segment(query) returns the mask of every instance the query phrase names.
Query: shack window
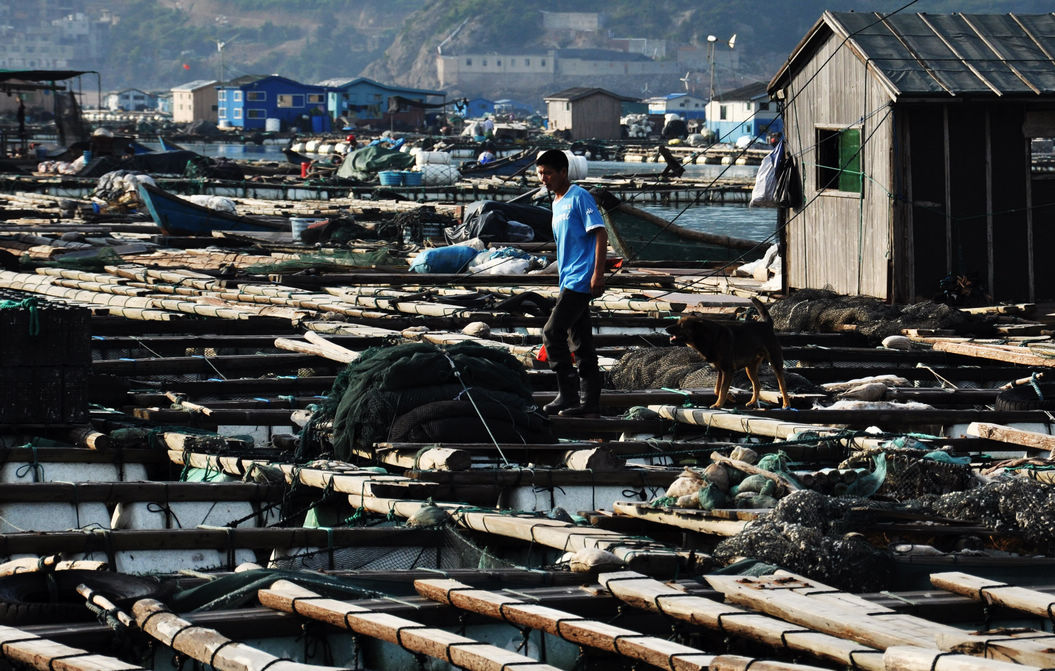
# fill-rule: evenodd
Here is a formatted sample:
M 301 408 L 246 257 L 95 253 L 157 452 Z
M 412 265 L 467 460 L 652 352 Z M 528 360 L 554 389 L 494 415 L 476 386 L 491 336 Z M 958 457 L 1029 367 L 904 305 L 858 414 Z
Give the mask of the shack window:
M 543 58 L 540 62 L 540 66 L 543 67 L 547 66 L 546 65 L 546 60 L 544 59 Z
M 222 89 L 218 91 L 218 100 L 221 101 L 226 101 L 227 97 L 227 91 Z
M 241 102 L 243 98 L 243 92 L 240 90 L 237 90 L 233 91 L 233 101 L 237 102 Z
M 304 107 L 304 94 L 279 94 L 277 97 L 277 107 L 282 108 L 297 108 Z
M 862 193 L 862 180 L 860 154 L 861 150 L 860 129 L 853 128 L 845 129 L 832 129 L 818 128 L 816 132 L 817 164 L 817 184 L 819 190 L 827 189 L 855 193 Z
M 324 103 L 324 94 L 308 94 L 307 97 L 308 103 Z
M 262 109 L 248 109 L 246 112 L 246 118 L 251 119 L 262 119 L 266 118 L 266 110 Z
M 241 119 L 242 117 L 242 111 L 244 111 L 240 108 L 237 108 L 233 110 L 233 118 L 236 119 Z
M 525 58 L 524 61 L 524 65 L 526 66 L 530 66 L 530 60 L 529 58 Z
M 468 66 L 472 66 L 472 59 L 467 57 L 465 65 Z
M 728 115 L 727 114 L 727 106 L 725 105 L 720 105 L 720 107 L 719 116 L 720 120 L 726 120 Z
M 266 100 L 266 91 L 247 91 L 246 94 L 246 101 L 251 102 L 261 102 Z
M 487 60 L 488 59 L 482 59 L 482 65 L 486 67 L 488 63 Z

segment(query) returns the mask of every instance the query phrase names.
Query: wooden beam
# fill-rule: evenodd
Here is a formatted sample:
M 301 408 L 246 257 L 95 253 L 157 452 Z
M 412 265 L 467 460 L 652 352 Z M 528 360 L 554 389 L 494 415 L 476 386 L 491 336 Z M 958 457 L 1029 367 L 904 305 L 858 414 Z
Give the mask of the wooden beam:
M 569 612 L 526 602 L 510 595 L 472 588 L 461 582 L 449 579 L 415 580 L 415 589 L 429 599 L 507 622 L 519 628 L 533 628 L 582 646 L 587 646 L 614 653 L 669 671 L 703 671 L 707 669 L 722 669 L 751 668 L 772 671 L 819 671 L 819 667 L 729 655 L 718 656 L 687 646 L 595 620 L 589 620 Z
M 987 659 L 963 654 L 953 654 L 937 649 L 908 646 L 892 646 L 883 653 L 885 671 L 1042 671 L 1040 668 Z
M 394 644 L 414 653 L 422 654 L 445 661 L 453 666 L 474 671 L 505 671 L 511 664 L 521 671 L 560 671 L 556 668 L 515 652 L 484 643 L 400 617 L 376 612 L 362 606 L 323 597 L 283 579 L 258 592 L 259 602 L 270 608 L 324 622 L 333 626 Z
M 656 508 L 647 504 L 625 501 L 614 501 L 613 512 L 618 516 L 624 516 L 702 533 L 728 537 L 738 535 L 751 520 L 730 520 L 709 516 L 707 511 Z
M 1006 443 L 1024 448 L 1028 452 L 1049 452 L 1049 457 L 1055 455 L 1055 436 L 1048 434 L 1020 429 L 986 422 L 971 422 L 966 431 L 966 435 Z
M 669 617 L 723 633 L 761 642 L 772 647 L 798 653 L 807 653 L 815 658 L 870 671 L 884 671 L 882 651 L 862 646 L 849 640 L 810 630 L 764 615 L 745 610 L 700 596 L 691 595 L 636 572 L 625 571 L 600 574 L 598 582 L 620 600 L 636 608 L 659 613 Z
M 153 599 L 141 599 L 134 604 L 133 613 L 140 628 L 155 639 L 199 662 L 210 666 L 220 671 L 262 671 L 269 668 L 278 671 L 337 671 L 345 667 L 330 667 L 300 663 L 282 658 L 225 637 L 215 630 L 196 625 L 170 612 L 164 604 Z
M 0 626 L 0 654 L 6 659 L 42 671 L 146 671 L 142 667 L 127 663 L 119 659 L 89 652 L 85 650 L 71 647 L 34 635 L 14 627 Z

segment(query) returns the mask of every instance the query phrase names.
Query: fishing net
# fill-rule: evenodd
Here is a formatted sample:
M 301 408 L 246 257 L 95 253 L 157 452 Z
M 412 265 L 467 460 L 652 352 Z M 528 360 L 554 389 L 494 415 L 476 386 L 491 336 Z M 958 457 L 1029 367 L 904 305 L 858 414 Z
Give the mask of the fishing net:
M 864 296 L 843 296 L 830 291 L 808 289 L 794 292 L 788 297 L 768 306 L 777 331 L 832 332 L 851 327 L 871 340 L 877 342 L 890 335 L 900 334 L 904 329 L 950 329 L 957 333 L 984 336 L 993 334 L 994 316 L 972 315 L 946 305 L 929 301 L 906 305 L 889 305 L 878 299 Z
M 310 269 L 320 273 L 345 271 L 349 269 L 389 265 L 404 265 L 402 259 L 391 256 L 387 247 L 383 247 L 371 252 L 358 252 L 339 250 L 324 254 L 299 254 L 298 257 L 274 262 L 250 265 L 245 270 L 251 274 L 292 273 Z
M 690 389 L 713 389 L 717 379 L 717 373 L 698 352 L 688 347 L 655 347 L 631 350 L 624 354 L 610 373 L 613 388 L 629 390 L 667 388 Z M 786 384 L 790 391 L 805 392 L 818 392 L 817 387 L 801 376 L 785 371 Z M 760 380 L 764 388 L 777 389 L 775 376 L 768 364 L 764 364 L 760 369 Z M 734 374 L 732 386 L 749 389 L 751 385 L 745 371 L 741 369 Z
M 475 400 L 493 398 L 513 409 L 528 410 L 533 407 L 532 391 L 523 365 L 507 352 L 470 342 L 465 342 L 442 348 L 431 344 L 417 343 L 371 348 L 339 374 L 326 400 L 313 418 L 313 422 L 332 420 L 332 446 L 336 459 L 349 460 L 352 448 L 369 449 L 374 443 L 387 440 L 396 417 L 432 402 L 453 400 L 469 389 Z
M 276 568 L 295 570 L 357 570 L 390 571 L 420 569 L 508 568 L 516 565 L 499 558 L 476 545 L 455 529 L 448 527 L 441 530 L 441 541 L 435 545 L 426 546 L 418 545 L 403 547 L 381 546 L 364 546 L 333 548 L 305 548 L 291 553 L 288 557 L 276 559 L 273 563 Z
M 893 573 L 893 560 L 889 554 L 874 547 L 859 535 L 849 533 L 869 522 L 870 511 L 879 505 L 866 499 L 847 497 L 831 497 L 809 490 L 800 490 L 787 495 L 768 513 L 746 527 L 741 533 L 718 544 L 712 554 L 716 560 L 727 563 L 746 557 L 773 564 L 840 589 L 855 591 L 873 591 L 886 588 Z
M 968 490 L 940 495 L 926 495 L 913 502 L 913 506 L 923 513 L 973 522 L 986 527 L 999 534 L 1015 536 L 1038 551 L 1050 554 L 1055 544 L 1055 486 L 1026 478 L 1010 477 Z
M 385 240 L 404 240 L 419 244 L 426 239 L 443 239 L 443 228 L 457 224 L 458 220 L 447 215 L 436 212 L 433 207 L 421 207 L 414 210 L 400 213 L 390 219 L 378 223 L 375 230 L 378 238 Z
M 903 502 L 930 494 L 942 494 L 970 489 L 978 484 L 969 464 L 940 459 L 936 456 L 946 453 L 928 453 L 918 449 L 885 447 L 881 450 L 858 451 L 840 464 L 839 468 L 869 468 L 872 464 L 872 455 L 878 452 L 884 453 L 886 461 L 886 477 L 875 495 L 896 501 Z

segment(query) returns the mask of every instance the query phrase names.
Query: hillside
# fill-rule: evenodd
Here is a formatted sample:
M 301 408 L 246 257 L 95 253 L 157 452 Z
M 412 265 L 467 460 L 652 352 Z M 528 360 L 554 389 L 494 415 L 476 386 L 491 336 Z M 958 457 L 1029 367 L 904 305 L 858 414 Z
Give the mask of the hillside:
M 756 79 L 767 80 L 824 10 L 892 12 L 904 3 L 857 0 L 797 0 L 791 3 L 754 0 L 659 0 L 647 3 L 618 0 L 542 0 L 500 3 L 487 0 L 157 0 L 71 0 L 94 16 L 108 9 L 114 16 L 99 63 L 87 64 L 102 72 L 104 90 L 130 86 L 159 90 L 194 79 L 219 78 L 221 67 L 226 78 L 247 74 L 277 73 L 309 83 L 331 77 L 364 75 L 383 81 L 424 88 L 439 88 L 435 58 L 440 44 L 445 54 L 504 52 L 517 49 L 604 47 L 610 37 L 633 37 L 666 40 L 669 59 L 679 46 L 705 47 L 707 35 L 716 35 L 721 49 L 731 35 L 736 34 L 736 72 L 717 72 L 717 88 L 738 86 Z M 976 0 L 919 0 L 906 11 L 1043 13 L 1051 10 L 1048 0 L 1010 0 L 999 2 Z M 542 12 L 599 12 L 603 28 L 596 32 L 544 31 Z M 539 91 L 516 91 L 509 82 L 496 80 L 487 84 L 487 90 L 461 90 L 449 86 L 451 95 L 533 95 Z M 679 78 L 648 82 L 651 92 L 681 89 Z M 628 95 L 640 94 L 640 82 L 618 82 Z

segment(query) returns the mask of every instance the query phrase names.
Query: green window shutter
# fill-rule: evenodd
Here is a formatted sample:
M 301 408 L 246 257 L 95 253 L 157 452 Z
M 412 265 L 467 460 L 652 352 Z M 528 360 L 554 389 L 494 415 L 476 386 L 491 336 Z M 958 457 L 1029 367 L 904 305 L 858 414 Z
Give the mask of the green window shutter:
M 860 129 L 847 129 L 839 133 L 839 165 L 840 171 L 838 187 L 840 191 L 860 193 L 862 189 L 862 178 L 860 168 Z

